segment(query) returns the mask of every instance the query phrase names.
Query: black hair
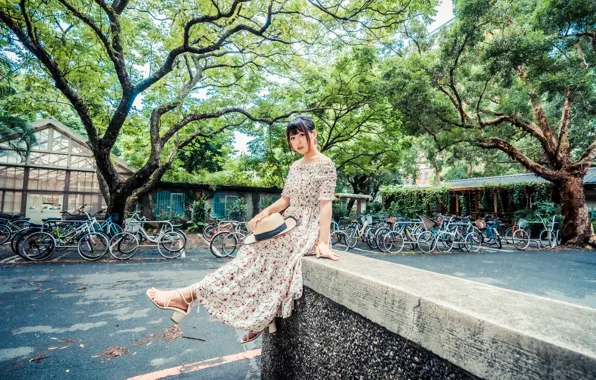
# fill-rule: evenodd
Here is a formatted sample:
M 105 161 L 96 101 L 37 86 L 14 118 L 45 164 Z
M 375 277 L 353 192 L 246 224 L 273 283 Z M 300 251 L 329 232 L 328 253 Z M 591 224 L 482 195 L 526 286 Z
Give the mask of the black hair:
M 310 133 L 308 132 L 312 132 L 316 129 L 314 123 L 310 117 L 306 116 L 298 116 L 289 122 L 286 128 L 286 135 L 288 144 L 291 150 L 292 147 L 290 141 L 290 137 L 298 134 L 301 132 L 305 134 L 309 148 L 310 149 L 311 140 L 310 139 Z

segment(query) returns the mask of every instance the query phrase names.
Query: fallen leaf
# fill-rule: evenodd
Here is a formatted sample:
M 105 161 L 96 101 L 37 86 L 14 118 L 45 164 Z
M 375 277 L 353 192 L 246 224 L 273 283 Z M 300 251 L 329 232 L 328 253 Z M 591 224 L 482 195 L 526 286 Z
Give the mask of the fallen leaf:
M 39 363 L 44 359 L 48 357 L 46 356 L 38 356 L 40 357 L 33 358 L 28 361 L 31 362 Z
M 59 348 L 56 346 L 52 346 L 47 348 L 49 349 L 47 350 L 54 350 Z
M 80 344 L 80 347 L 83 348 L 84 348 L 84 344 Z
M 128 352 L 130 351 L 126 348 L 118 346 L 112 346 L 107 348 L 103 351 L 97 355 L 93 356 L 93 358 L 97 357 L 101 357 L 104 361 L 108 361 L 112 359 L 114 357 L 130 353 Z
M 70 339 L 61 339 L 63 340 L 59 340 L 59 342 L 66 343 L 74 343 L 74 341 Z
M 167 329 L 166 329 L 162 335 L 162 339 L 166 342 L 170 342 L 182 336 L 182 332 L 179 327 L 178 325 L 174 325 Z

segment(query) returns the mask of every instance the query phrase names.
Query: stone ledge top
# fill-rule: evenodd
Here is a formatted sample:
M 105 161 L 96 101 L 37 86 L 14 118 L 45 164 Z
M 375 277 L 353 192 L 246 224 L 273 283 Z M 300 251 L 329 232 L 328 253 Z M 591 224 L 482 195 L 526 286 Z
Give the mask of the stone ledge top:
M 498 342 L 509 348 L 519 346 L 523 355 L 532 350 L 538 351 L 547 346 L 546 352 L 560 358 L 579 355 L 584 369 L 589 368 L 589 373 L 596 372 L 596 309 L 541 297 L 484 284 L 340 251 L 341 260 L 336 262 L 308 257 L 302 259 L 305 286 L 366 317 L 386 328 L 411 340 L 481 377 L 494 377 L 495 372 L 486 368 L 473 368 L 453 350 L 470 339 L 483 341 L 477 345 L 479 350 L 487 349 Z M 434 335 L 448 334 L 443 341 L 438 335 L 436 343 L 427 330 L 433 330 Z

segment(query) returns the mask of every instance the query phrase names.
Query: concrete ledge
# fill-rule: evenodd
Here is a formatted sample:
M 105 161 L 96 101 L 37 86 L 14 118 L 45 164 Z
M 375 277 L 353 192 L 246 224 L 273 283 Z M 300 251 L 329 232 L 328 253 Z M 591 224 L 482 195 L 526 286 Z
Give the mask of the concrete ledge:
M 442 371 L 442 377 L 449 373 L 458 378 L 467 377 L 465 371 L 482 378 L 493 379 L 596 379 L 596 310 L 589 308 L 508 290 L 343 252 L 341 261 L 336 263 L 307 257 L 302 260 L 306 303 L 308 294 L 318 294 L 383 327 L 398 338 L 411 342 L 464 370 L 457 374 L 451 369 Z M 291 362 L 317 361 L 318 355 L 305 356 L 303 351 L 292 352 L 292 335 L 284 336 L 284 330 L 289 331 L 292 319 L 306 313 L 305 304 L 298 301 L 295 316 L 280 323 L 285 326 L 274 336 L 265 336 L 263 347 L 263 379 L 281 367 L 276 363 L 276 356 L 286 361 L 281 366 L 297 371 L 305 367 Z M 339 344 L 366 338 L 366 331 L 357 336 L 345 330 L 340 340 L 328 338 L 324 330 L 312 330 L 305 324 L 296 327 L 300 336 L 308 337 L 320 350 L 335 351 L 328 343 Z M 323 326 L 339 322 L 336 314 L 327 316 L 322 308 Z M 334 360 L 339 373 L 351 363 Z M 296 373 L 294 378 L 316 378 L 310 373 Z M 319 366 L 329 370 L 329 363 L 321 362 Z

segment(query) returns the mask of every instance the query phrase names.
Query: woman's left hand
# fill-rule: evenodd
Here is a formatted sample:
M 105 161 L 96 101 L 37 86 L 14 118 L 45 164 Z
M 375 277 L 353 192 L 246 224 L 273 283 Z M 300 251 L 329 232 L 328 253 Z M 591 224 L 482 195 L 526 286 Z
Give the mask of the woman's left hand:
M 317 258 L 323 257 L 326 258 L 336 261 L 340 259 L 340 256 L 332 251 L 329 247 L 329 244 L 319 243 L 318 243 L 315 249 L 316 254 Z

